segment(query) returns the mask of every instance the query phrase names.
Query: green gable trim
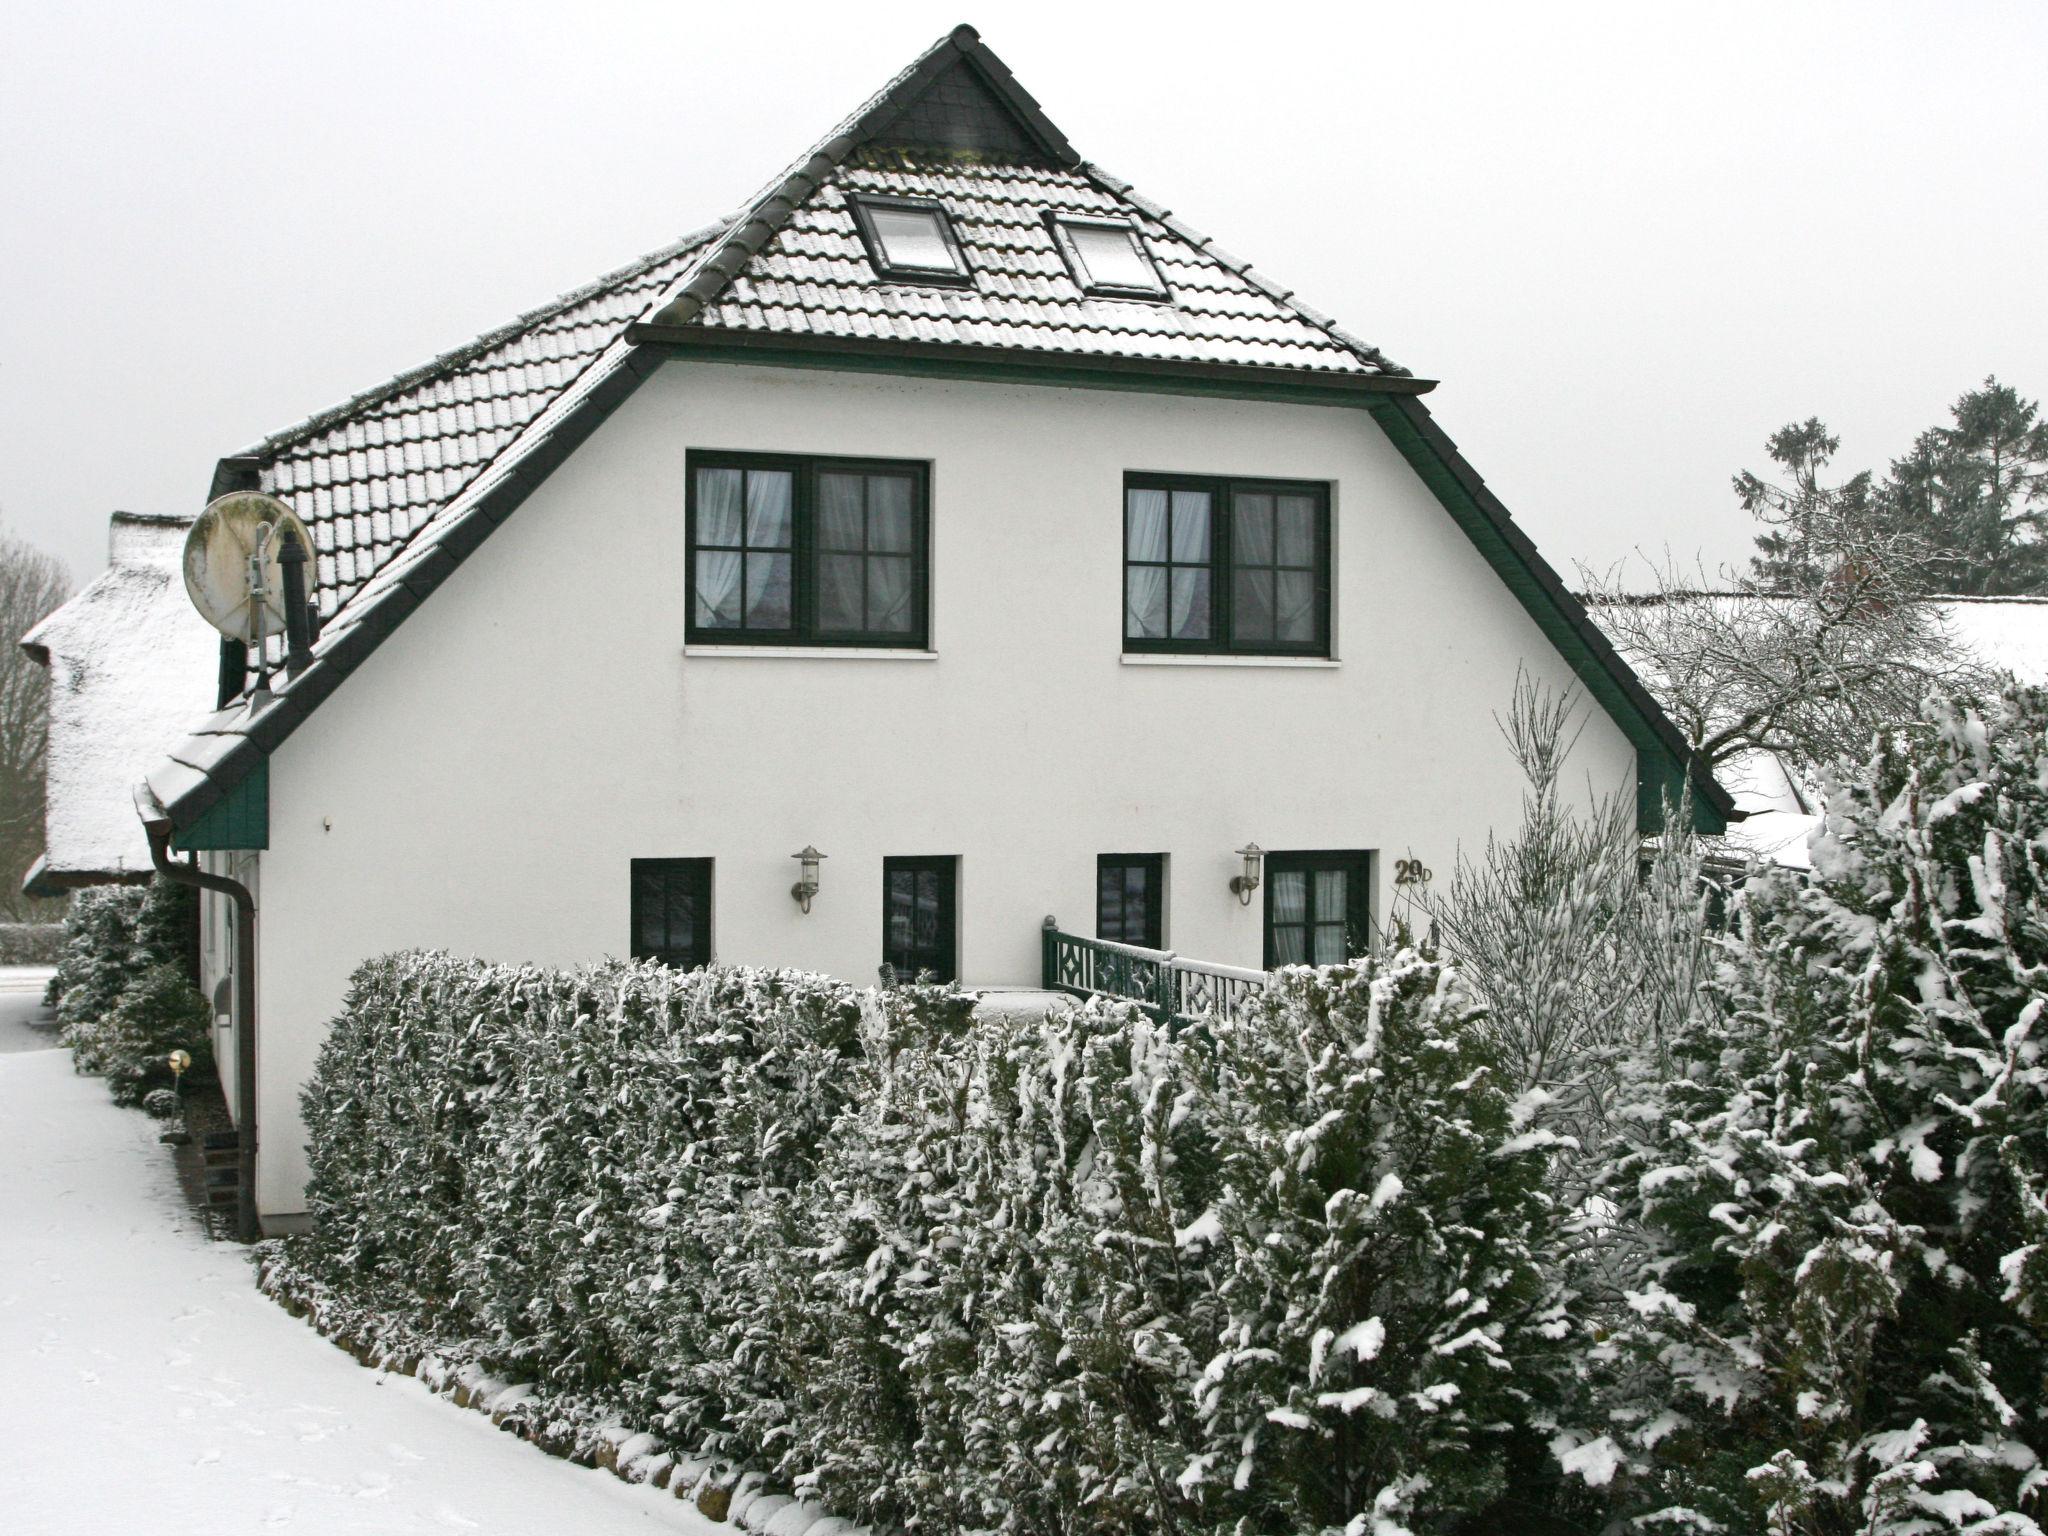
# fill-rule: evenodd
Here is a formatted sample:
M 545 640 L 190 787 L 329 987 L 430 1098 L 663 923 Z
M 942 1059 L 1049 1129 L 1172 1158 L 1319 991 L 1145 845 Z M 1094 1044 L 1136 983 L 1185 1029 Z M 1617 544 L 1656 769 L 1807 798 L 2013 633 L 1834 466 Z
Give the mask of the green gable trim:
M 1724 790 L 1705 772 L 1689 773 L 1685 744 L 1579 605 L 1501 508 L 1490 515 L 1480 498 L 1493 498 L 1418 401 L 1370 405 L 1371 415 L 1570 665 L 1580 683 L 1620 727 L 1637 752 L 1637 827 L 1646 834 L 1663 829 L 1665 806 L 1690 799 L 1693 829 L 1706 834 L 1725 833 L 1731 805 Z
M 260 758 L 233 786 L 188 828 L 175 834 L 174 843 L 178 851 L 263 850 L 268 844 L 268 758 Z

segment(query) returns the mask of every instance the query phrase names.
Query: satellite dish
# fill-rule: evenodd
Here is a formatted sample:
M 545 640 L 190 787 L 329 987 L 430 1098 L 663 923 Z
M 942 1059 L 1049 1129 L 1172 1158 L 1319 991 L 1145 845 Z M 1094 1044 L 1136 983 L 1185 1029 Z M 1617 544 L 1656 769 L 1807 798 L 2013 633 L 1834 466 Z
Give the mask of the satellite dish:
M 238 492 L 219 497 L 204 509 L 187 535 L 183 558 L 185 585 L 195 607 L 206 621 L 228 638 L 256 645 L 285 631 L 283 578 L 278 559 L 283 531 L 291 529 L 310 558 L 313 543 L 302 521 L 278 498 L 254 492 Z

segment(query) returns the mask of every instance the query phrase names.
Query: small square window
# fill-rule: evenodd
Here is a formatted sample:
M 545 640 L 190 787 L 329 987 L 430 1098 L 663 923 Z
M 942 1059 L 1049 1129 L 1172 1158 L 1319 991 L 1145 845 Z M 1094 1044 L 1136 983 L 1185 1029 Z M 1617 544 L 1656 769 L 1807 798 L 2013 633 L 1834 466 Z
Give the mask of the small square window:
M 1055 237 L 1077 281 L 1087 293 L 1112 297 L 1164 299 L 1170 295 L 1135 226 L 1120 220 L 1095 221 L 1053 216 L 1052 222 Z
M 973 279 L 945 208 L 934 202 L 861 198 L 852 199 L 856 222 L 873 267 L 882 278 L 925 283 L 968 285 Z

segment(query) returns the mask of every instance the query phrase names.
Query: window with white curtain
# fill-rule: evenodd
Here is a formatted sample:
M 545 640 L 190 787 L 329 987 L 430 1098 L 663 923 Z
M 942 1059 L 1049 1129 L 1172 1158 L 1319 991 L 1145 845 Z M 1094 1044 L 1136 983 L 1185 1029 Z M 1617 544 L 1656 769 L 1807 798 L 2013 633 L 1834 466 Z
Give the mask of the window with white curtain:
M 1319 484 L 1132 474 L 1126 477 L 1125 509 L 1124 649 L 1130 651 L 1328 655 L 1330 647 L 1330 543 L 1328 486 Z
M 1264 963 L 1268 969 L 1283 965 L 1336 965 L 1364 954 L 1370 949 L 1370 853 L 1366 851 L 1272 852 L 1265 857 L 1265 928 Z
M 707 643 L 923 648 L 928 642 L 928 477 L 922 464 L 763 455 L 696 452 L 688 460 L 689 641 Z

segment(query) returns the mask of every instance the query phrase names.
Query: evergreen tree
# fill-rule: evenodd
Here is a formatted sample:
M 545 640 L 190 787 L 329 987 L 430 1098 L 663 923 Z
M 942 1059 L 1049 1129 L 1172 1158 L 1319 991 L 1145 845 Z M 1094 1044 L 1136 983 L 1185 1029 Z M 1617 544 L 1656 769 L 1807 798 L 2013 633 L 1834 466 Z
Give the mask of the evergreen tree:
M 1808 593 L 1835 579 L 1845 562 L 1868 563 L 1876 557 L 1883 516 L 1869 471 L 1861 471 L 1838 485 L 1824 485 L 1822 476 L 1841 444 L 1817 417 L 1783 427 L 1766 439 L 1766 452 L 1789 483 L 1780 484 L 1745 469 L 1734 476 L 1733 485 L 1742 507 L 1764 527 L 1754 538 L 1758 551 L 1751 561 L 1754 577 L 1766 592 Z
M 1882 494 L 1894 520 L 1926 543 L 1936 560 L 1931 582 L 1940 590 L 1966 594 L 1999 595 L 2048 592 L 2048 421 L 2038 417 L 2038 402 L 2023 400 L 2015 389 L 1990 376 L 1979 389 L 1966 392 L 1952 407 L 1953 424 L 1923 431 L 1908 454 L 1894 462 Z

